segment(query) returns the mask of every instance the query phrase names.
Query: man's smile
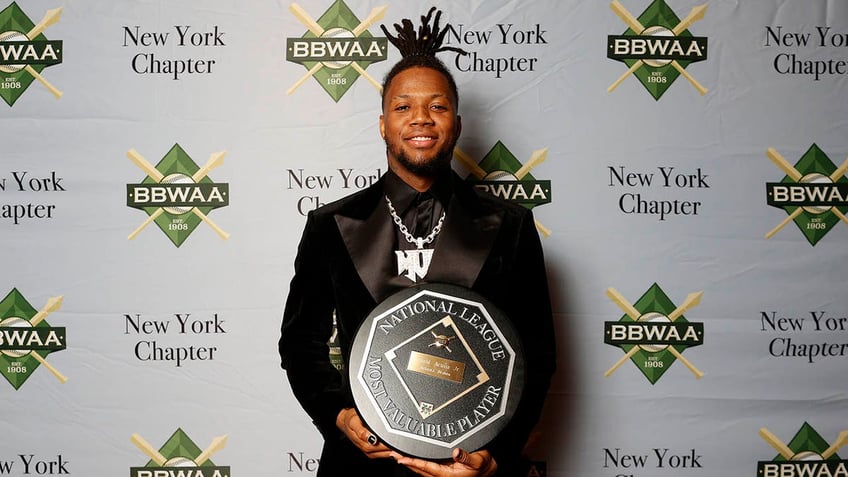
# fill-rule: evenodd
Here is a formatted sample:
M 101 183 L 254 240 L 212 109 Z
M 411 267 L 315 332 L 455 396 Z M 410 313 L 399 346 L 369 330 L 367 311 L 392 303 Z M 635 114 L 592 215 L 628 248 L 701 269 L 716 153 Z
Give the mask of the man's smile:
M 410 137 L 405 140 L 416 148 L 427 148 L 432 147 L 436 144 L 438 140 L 438 136 L 420 135 Z

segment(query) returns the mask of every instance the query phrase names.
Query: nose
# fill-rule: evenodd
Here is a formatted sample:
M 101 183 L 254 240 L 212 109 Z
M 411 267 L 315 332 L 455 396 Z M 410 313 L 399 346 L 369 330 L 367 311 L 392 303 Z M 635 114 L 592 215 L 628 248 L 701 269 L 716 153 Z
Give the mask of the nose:
M 429 107 L 425 105 L 414 108 L 414 113 L 412 117 L 412 122 L 417 125 L 422 124 L 432 124 L 433 122 L 430 112 Z

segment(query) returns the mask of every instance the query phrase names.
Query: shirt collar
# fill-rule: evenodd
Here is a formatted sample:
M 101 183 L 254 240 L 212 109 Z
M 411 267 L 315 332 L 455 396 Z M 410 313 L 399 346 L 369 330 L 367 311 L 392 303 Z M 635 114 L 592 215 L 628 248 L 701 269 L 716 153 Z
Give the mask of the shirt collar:
M 406 183 L 390 169 L 385 175 L 384 186 L 384 192 L 391 201 L 394 208 L 402 214 L 412 204 L 419 192 Z M 425 193 L 433 196 L 443 207 L 447 207 L 453 193 L 452 186 L 451 174 L 447 173 L 439 176 L 431 187 Z

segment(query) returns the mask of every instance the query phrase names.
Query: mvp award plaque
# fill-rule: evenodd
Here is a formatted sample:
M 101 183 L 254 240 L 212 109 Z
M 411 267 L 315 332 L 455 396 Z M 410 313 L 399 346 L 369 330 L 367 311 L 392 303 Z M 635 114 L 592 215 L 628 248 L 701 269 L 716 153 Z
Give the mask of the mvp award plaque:
M 504 428 L 517 407 L 524 381 L 524 363 L 517 334 L 508 318 L 483 297 L 463 287 L 441 284 L 423 284 L 403 290 L 385 300 L 362 323 L 353 341 L 348 372 L 354 399 L 358 412 L 369 428 L 387 445 L 405 454 L 428 459 L 449 459 L 455 446 L 471 452 L 483 448 Z

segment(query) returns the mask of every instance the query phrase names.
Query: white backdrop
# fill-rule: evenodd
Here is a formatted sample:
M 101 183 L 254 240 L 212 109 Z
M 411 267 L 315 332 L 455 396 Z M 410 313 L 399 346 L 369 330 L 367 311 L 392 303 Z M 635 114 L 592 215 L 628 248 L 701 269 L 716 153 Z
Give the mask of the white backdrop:
M 359 72 L 324 66 L 287 95 L 312 66 L 287 61 L 287 40 L 306 36 L 307 26 L 290 11 L 291 2 L 27 0 L 1 7 L 0 30 L 26 33 L 52 9 L 63 7 L 60 20 L 44 29 L 42 40 L 61 41 L 61 62 L 44 67 L 26 58 L 33 70 L 4 66 L 0 93 L 16 96 L 0 108 L 0 213 L 5 270 L 0 279 L 0 329 L 7 344 L 16 317 L 42 328 L 45 347 L 3 348 L 0 475 L 139 475 L 177 456 L 194 460 L 208 449 L 207 475 L 314 475 L 321 438 L 292 395 L 275 351 L 280 319 L 306 211 L 359 189 L 385 171 L 385 152 L 378 133 L 379 95 L 365 75 L 379 81 L 399 56 L 393 48 Z M 848 156 L 845 112 L 848 105 L 848 4 L 837 0 L 716 1 L 679 36 L 707 39 L 702 57 L 676 62 L 691 82 L 669 65 L 637 67 L 668 86 L 655 98 L 634 74 L 607 91 L 630 65 L 608 58 L 608 38 L 629 30 L 607 1 L 462 1 L 441 5 L 454 28 L 449 44 L 466 48 L 479 60 L 476 71 L 456 71 L 464 127 L 459 149 L 479 164 L 499 141 L 522 165 L 543 148 L 547 158 L 525 179 L 550 182 L 550 202 L 533 208 L 541 227 L 557 328 L 558 367 L 538 432 L 529 450 L 539 475 L 580 477 L 757 475 L 758 463 L 785 460 L 809 450 L 842 466 L 840 432 L 848 430 L 844 387 L 848 332 L 844 266 L 848 257 L 845 200 L 833 195 L 817 214 L 808 210 L 765 239 L 792 212 L 767 205 L 767 183 L 805 182 L 807 175 L 831 176 Z M 670 315 L 697 291 L 701 301 L 683 309 L 684 322 L 703 324 L 699 345 L 658 352 L 642 351 L 604 377 L 629 348 L 605 344 L 605 322 L 629 321 L 622 308 Z M 137 184 L 159 181 L 126 155 L 133 149 L 164 176 L 177 171 L 190 177 L 216 153 L 225 152 L 224 161 L 206 174 L 203 215 L 166 213 L 128 239 L 150 214 L 127 205 Z M 323 27 L 351 30 L 376 7 L 387 6 L 384 17 L 360 36 L 384 37 L 377 25 L 423 14 L 430 2 L 301 0 L 300 7 Z M 690 0 L 622 0 L 623 7 L 646 24 L 671 30 L 699 4 Z M 637 200 L 665 202 L 679 213 L 633 213 Z M 65 299 L 43 319 L 36 314 L 58 295 Z M 639 300 L 656 285 L 668 301 Z M 168 162 L 175 144 L 183 150 L 182 167 Z M 33 73 L 62 93 L 59 100 Z M 610 287 L 620 292 L 618 304 L 606 295 Z M 149 72 L 151 57 L 166 73 Z M 227 436 L 225 448 L 213 445 L 218 436 Z M 24 45 L 17 36 L 0 44 Z M 223 207 L 211 189 L 227 196 Z M 335 81 L 349 88 L 321 87 Z M 485 71 L 500 63 L 507 71 Z M 184 234 L 168 236 L 169 225 Z M 809 241 L 803 229 L 819 233 Z

